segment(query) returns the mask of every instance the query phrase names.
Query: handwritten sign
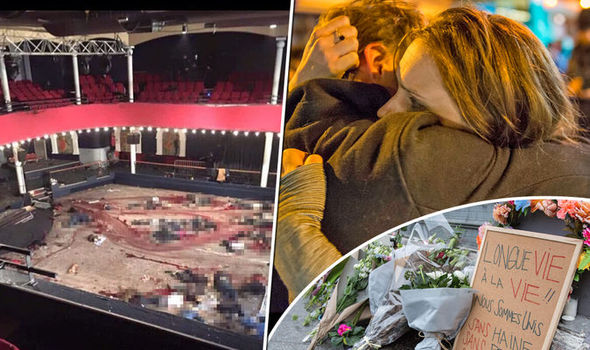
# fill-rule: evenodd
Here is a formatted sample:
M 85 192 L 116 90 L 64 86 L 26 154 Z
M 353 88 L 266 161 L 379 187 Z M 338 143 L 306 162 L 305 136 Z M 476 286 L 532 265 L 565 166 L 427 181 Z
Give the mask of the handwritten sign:
M 455 340 L 454 350 L 526 350 L 549 349 L 570 289 L 577 262 L 582 246 L 582 240 L 544 234 L 493 227 L 487 227 L 485 237 L 482 243 L 471 285 L 476 291 L 470 315 Z

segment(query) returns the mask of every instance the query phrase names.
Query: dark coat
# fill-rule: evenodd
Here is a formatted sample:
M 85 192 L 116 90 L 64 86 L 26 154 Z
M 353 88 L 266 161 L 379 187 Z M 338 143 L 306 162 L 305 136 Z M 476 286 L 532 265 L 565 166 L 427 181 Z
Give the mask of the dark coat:
M 287 101 L 284 148 L 294 148 L 321 155 L 327 163 L 325 167 L 327 182 L 326 205 L 322 229 L 327 238 L 344 254 L 371 238 L 411 219 L 436 211 L 467 203 L 516 196 L 565 196 L 590 197 L 590 147 L 586 145 L 571 146 L 552 143 L 521 149 L 500 148 L 487 143 L 475 134 L 442 126 L 435 115 L 425 112 L 400 113 L 380 119 L 376 117 L 376 112 L 390 97 L 385 89 L 377 85 L 318 78 L 292 91 Z

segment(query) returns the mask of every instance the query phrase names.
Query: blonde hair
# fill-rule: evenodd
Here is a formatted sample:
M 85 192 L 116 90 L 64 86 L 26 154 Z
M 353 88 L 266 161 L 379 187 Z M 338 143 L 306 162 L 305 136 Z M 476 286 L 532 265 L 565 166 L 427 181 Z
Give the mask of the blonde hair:
M 424 29 L 413 33 L 409 38 L 421 40 L 436 63 L 448 91 L 457 103 L 463 119 L 474 132 L 487 141 L 497 146 L 519 147 L 546 141 L 575 142 L 579 139 L 578 112 L 568 98 L 565 82 L 547 50 L 536 36 L 525 26 L 503 16 L 490 14 L 471 8 L 451 8 L 441 13 Z

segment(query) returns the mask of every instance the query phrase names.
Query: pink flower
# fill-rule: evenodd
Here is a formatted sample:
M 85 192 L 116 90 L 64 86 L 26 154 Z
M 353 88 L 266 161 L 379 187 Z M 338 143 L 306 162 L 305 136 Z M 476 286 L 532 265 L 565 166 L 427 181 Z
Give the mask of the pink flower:
M 551 217 L 555 217 L 556 213 L 557 213 L 558 207 L 556 203 L 554 201 L 550 200 L 531 200 L 531 213 L 536 212 L 534 211 L 540 210 L 544 212 L 546 216 Z
M 585 228 L 582 233 L 584 239 L 584 244 L 587 244 L 585 245 L 590 246 L 590 228 Z
M 572 217 L 574 217 L 576 210 L 577 204 L 579 204 L 575 201 L 569 200 L 558 200 L 558 205 L 559 209 L 557 212 L 557 217 L 562 220 L 566 218 L 566 214 L 568 214 Z
M 484 222 L 478 229 L 478 234 L 476 238 L 476 241 L 478 245 L 478 249 L 480 248 L 481 244 L 483 241 L 485 231 L 485 227 L 487 226 L 491 226 L 492 225 L 488 222 Z
M 346 333 L 352 329 L 351 327 L 345 324 L 341 324 L 338 329 L 337 331 L 340 336 L 342 336 Z
M 493 210 L 493 216 L 494 220 L 504 225 L 508 224 L 507 223 L 507 219 L 511 210 L 506 204 L 496 204 Z

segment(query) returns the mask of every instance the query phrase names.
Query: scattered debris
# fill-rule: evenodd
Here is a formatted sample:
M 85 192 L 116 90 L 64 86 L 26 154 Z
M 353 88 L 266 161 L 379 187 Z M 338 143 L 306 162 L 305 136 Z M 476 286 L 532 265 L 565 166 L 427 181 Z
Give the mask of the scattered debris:
M 77 274 L 79 269 L 79 265 L 77 264 L 72 264 L 70 268 L 67 271 L 68 274 Z
M 93 243 L 98 246 L 99 246 L 106 240 L 106 236 L 99 234 L 90 234 L 88 237 L 88 241 L 92 242 Z

